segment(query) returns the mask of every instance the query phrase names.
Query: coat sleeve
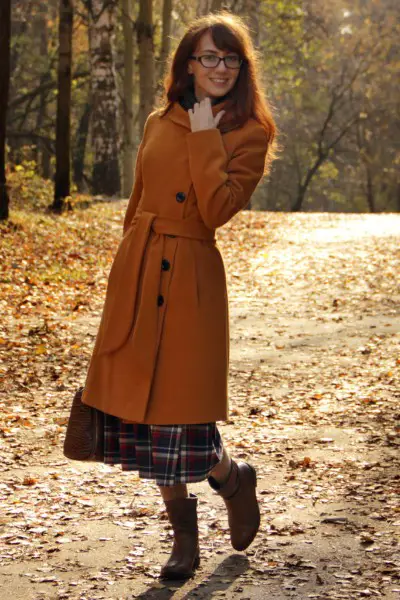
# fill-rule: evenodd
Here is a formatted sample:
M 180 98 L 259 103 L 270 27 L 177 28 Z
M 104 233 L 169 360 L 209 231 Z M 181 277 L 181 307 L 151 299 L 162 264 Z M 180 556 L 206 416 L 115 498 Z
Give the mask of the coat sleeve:
M 144 130 L 142 139 L 138 149 L 136 160 L 134 177 L 134 181 L 123 223 L 123 234 L 124 236 L 134 216 L 142 194 L 143 186 L 142 158 L 145 142 L 148 132 L 150 122 L 154 113 L 151 113 L 147 119 L 144 126 Z
M 189 165 L 200 214 L 207 227 L 214 229 L 223 225 L 248 204 L 252 194 L 263 174 L 268 144 L 266 133 L 259 123 L 253 122 L 252 126 L 242 133 L 241 139 L 229 160 L 219 129 L 211 129 L 187 133 L 187 141 L 189 152 Z

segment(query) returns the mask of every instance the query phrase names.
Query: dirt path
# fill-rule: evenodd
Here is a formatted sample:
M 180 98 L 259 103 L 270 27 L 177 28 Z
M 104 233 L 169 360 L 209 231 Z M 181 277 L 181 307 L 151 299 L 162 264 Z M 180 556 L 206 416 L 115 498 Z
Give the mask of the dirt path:
M 198 493 L 202 564 L 195 578 L 179 587 L 158 582 L 159 568 L 168 555 L 172 537 L 154 486 L 111 466 L 68 462 L 62 455 L 63 420 L 68 413 L 70 389 L 62 396 L 54 390 L 30 401 L 33 429 L 3 431 L 0 441 L 3 471 L 0 482 L 0 599 L 93 599 L 166 598 L 309 599 L 400 598 L 400 481 L 399 460 L 400 430 L 400 215 L 289 215 L 260 213 L 244 216 L 219 236 L 227 269 L 231 311 L 231 420 L 219 428 L 234 457 L 250 460 L 258 469 L 262 524 L 259 536 L 245 554 L 231 551 L 223 503 L 204 482 L 191 488 Z M 92 342 L 99 316 L 74 318 L 68 323 L 74 335 Z

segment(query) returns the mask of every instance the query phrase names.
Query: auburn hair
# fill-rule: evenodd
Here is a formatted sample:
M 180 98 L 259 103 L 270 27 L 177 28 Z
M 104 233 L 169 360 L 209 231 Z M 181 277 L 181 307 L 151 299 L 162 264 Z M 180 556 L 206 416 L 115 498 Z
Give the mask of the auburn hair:
M 191 22 L 173 54 L 170 59 L 170 67 L 164 81 L 164 96 L 162 100 L 163 104 L 160 111 L 161 116 L 164 116 L 194 82 L 193 75 L 188 73 L 187 65 L 190 57 L 195 51 L 198 42 L 205 32 L 210 31 L 213 41 L 217 48 L 224 51 L 235 52 L 243 60 L 238 77 L 233 88 L 228 94 L 224 107 L 225 113 L 219 123 L 219 129 L 223 132 L 242 126 L 250 118 L 254 118 L 262 125 L 266 133 L 268 142 L 268 150 L 266 160 L 265 175 L 268 171 L 268 166 L 276 156 L 274 140 L 277 131 L 270 105 L 262 88 L 259 73 L 257 53 L 253 45 L 249 31 L 242 19 L 226 11 L 222 11 L 197 18 Z

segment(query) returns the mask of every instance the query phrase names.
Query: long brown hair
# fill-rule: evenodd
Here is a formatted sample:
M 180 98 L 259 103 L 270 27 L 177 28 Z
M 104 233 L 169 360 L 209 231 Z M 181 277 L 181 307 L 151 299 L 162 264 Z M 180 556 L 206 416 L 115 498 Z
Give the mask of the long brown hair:
M 193 75 L 188 74 L 187 67 L 189 57 L 193 55 L 198 42 L 204 33 L 210 31 L 213 41 L 218 49 L 237 53 L 243 60 L 238 77 L 233 88 L 229 93 L 224 107 L 225 113 L 219 124 L 219 130 L 225 132 L 242 125 L 251 117 L 257 120 L 263 127 L 266 133 L 268 141 L 268 153 L 265 173 L 268 173 L 268 166 L 276 156 L 274 140 L 277 134 L 277 129 L 271 110 L 270 104 L 263 91 L 260 80 L 257 54 L 252 42 L 248 29 L 242 19 L 226 11 L 211 13 L 192 21 L 171 58 L 169 71 L 164 81 L 164 91 L 163 105 L 160 112 L 162 116 L 168 112 L 174 102 L 178 101 L 188 87 L 193 86 Z

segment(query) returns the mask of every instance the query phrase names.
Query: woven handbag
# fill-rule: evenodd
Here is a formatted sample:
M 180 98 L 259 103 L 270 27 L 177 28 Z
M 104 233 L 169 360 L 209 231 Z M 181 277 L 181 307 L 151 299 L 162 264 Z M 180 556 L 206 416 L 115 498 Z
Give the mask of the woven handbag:
M 95 408 L 82 403 L 82 393 L 84 388 L 80 387 L 74 395 L 65 438 L 63 452 L 66 457 L 73 460 L 84 461 L 94 461 L 103 462 L 104 458 L 104 413 Z

